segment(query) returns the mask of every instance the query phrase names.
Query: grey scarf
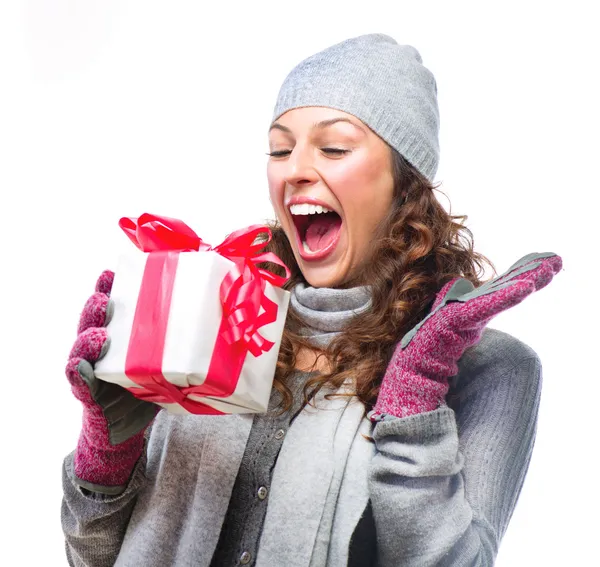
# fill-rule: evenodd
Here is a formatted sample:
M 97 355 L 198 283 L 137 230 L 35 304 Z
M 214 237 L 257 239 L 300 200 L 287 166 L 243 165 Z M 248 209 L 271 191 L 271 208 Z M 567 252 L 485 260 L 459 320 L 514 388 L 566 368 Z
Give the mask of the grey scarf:
M 372 302 L 370 289 L 367 285 L 348 289 L 320 288 L 311 287 L 299 282 L 293 289 L 291 293 L 291 307 L 300 315 L 307 325 L 302 331 L 303 334 L 311 337 L 311 341 L 320 346 L 326 346 L 336 336 L 340 334 L 344 327 L 351 318 L 370 308 Z

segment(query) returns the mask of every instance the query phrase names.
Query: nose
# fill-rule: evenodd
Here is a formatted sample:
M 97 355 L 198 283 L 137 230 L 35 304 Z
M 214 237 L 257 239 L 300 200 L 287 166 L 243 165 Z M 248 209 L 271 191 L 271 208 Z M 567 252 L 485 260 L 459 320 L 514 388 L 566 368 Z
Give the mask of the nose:
M 314 167 L 310 146 L 306 147 L 302 147 L 297 144 L 286 161 L 287 168 L 285 174 L 285 180 L 287 184 L 296 187 L 304 187 L 315 183 L 318 179 L 318 175 Z

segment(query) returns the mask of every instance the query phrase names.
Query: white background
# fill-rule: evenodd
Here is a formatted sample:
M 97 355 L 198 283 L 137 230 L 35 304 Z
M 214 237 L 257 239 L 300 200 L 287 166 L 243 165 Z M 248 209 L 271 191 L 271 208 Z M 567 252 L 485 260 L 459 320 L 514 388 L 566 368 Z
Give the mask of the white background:
M 266 178 L 267 131 L 279 86 L 294 65 L 312 53 L 356 34 L 383 32 L 417 47 L 438 83 L 441 118 L 441 162 L 437 178 L 452 202 L 452 213 L 467 213 L 477 248 L 495 262 L 499 272 L 530 251 L 555 251 L 564 257 L 564 268 L 551 285 L 491 323 L 533 346 L 544 363 L 544 382 L 536 447 L 519 503 L 500 550 L 497 566 L 598 565 L 598 401 L 600 393 L 597 266 L 599 111 L 597 22 L 592 13 L 593 2 L 275 2 L 232 2 L 101 0 L 4 0 L 0 9 L 0 159 L 2 275 L 1 395 L 2 565 L 65 565 L 60 516 L 62 458 L 76 445 L 81 408 L 71 396 L 63 371 L 81 308 L 102 268 L 114 267 L 117 252 L 131 245 L 117 227 L 117 218 L 147 211 L 185 219 L 209 242 L 217 243 L 228 231 L 271 217 Z

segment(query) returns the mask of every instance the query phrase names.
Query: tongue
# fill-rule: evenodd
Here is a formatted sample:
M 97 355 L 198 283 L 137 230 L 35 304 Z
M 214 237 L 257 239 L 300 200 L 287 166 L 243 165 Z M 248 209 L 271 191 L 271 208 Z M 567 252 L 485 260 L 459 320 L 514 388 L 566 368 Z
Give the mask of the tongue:
M 341 218 L 336 214 L 321 214 L 311 222 L 306 231 L 305 238 L 305 242 L 312 252 L 316 252 L 325 248 L 334 241 L 341 227 Z

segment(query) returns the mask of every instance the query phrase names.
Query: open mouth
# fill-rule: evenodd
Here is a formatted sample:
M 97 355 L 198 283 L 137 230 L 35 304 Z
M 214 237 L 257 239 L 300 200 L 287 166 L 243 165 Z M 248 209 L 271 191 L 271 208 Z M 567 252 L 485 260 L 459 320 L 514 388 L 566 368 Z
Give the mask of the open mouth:
M 301 256 L 306 259 L 321 259 L 332 252 L 339 239 L 342 223 L 342 219 L 338 213 L 321 205 L 302 203 L 290 205 L 289 209 L 297 232 L 299 249 Z

